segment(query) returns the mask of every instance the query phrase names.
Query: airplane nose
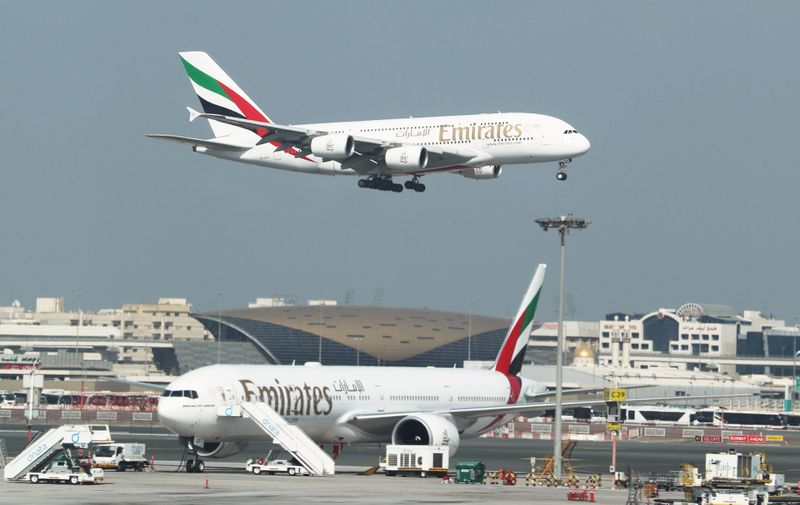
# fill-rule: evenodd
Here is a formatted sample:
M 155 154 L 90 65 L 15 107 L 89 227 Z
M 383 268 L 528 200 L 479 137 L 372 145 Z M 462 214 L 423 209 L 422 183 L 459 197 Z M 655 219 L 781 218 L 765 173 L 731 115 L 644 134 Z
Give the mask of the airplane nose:
M 584 154 L 590 150 L 591 146 L 591 145 L 589 141 L 584 135 L 580 134 L 580 140 L 579 144 L 580 148 L 580 155 Z
M 162 396 L 159 400 L 157 408 L 157 412 L 160 422 L 165 426 L 169 428 L 174 426 L 175 420 L 175 410 L 174 405 L 168 405 L 171 403 L 169 399 L 165 400 Z

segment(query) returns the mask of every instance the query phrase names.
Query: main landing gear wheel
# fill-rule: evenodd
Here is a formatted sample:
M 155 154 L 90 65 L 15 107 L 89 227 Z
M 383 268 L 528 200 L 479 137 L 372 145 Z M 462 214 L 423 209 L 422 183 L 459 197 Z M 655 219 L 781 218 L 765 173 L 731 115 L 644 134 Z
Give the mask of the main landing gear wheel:
M 418 177 L 414 177 L 411 181 L 406 181 L 404 185 L 407 190 L 412 190 L 416 192 L 424 192 L 426 188 L 425 184 L 420 183 Z
M 366 179 L 360 179 L 357 184 L 362 188 L 377 189 L 383 191 L 390 191 L 398 193 L 403 192 L 403 185 L 397 183 L 393 183 L 391 177 L 383 176 L 373 176 Z

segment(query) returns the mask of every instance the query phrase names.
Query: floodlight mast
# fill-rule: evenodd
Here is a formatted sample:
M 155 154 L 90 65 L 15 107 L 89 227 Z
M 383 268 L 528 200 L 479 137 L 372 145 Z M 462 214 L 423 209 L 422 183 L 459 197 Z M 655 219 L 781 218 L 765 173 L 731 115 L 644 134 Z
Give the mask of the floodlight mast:
M 556 381 L 556 402 L 554 423 L 555 429 L 553 456 L 553 470 L 556 481 L 560 483 L 562 470 L 562 406 L 563 372 L 564 322 L 564 287 L 565 265 L 565 237 L 571 229 L 585 229 L 591 223 L 587 219 L 576 218 L 571 214 L 554 218 L 541 218 L 534 221 L 545 231 L 552 229 L 557 229 L 560 235 L 560 275 L 559 312 L 557 346 Z

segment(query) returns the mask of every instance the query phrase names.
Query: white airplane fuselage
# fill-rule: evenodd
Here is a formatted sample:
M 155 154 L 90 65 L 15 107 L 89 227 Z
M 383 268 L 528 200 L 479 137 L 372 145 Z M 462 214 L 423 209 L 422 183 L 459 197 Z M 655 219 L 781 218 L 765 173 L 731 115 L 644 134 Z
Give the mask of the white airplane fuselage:
M 164 395 L 159 400 L 158 413 L 162 424 L 177 435 L 211 442 L 269 440 L 268 436 L 248 418 L 223 416 L 219 413 L 244 401 L 264 401 L 290 423 L 296 425 L 316 442 L 389 442 L 396 420 L 384 423 L 376 422 L 365 430 L 347 422 L 357 413 L 435 413 L 439 411 L 516 403 L 524 403 L 525 395 L 545 392 L 544 384 L 490 370 L 401 367 L 238 365 L 211 365 L 185 374 L 169 385 Z M 462 438 L 476 437 L 509 421 L 512 415 L 467 418 L 440 414 L 456 425 Z M 194 395 L 174 396 L 174 391 L 194 391 Z
M 495 113 L 489 114 L 462 115 L 294 125 L 301 128 L 324 131 L 333 134 L 341 134 L 422 146 L 434 151 L 438 148 L 478 155 L 459 167 L 469 168 L 492 165 L 524 164 L 568 160 L 586 153 L 590 147 L 588 139 L 563 120 L 551 116 L 529 113 Z M 195 151 L 224 159 L 297 172 L 334 175 L 366 175 L 347 168 L 343 168 L 341 162 L 323 159 L 310 154 L 298 156 L 283 149 L 279 142 L 265 142 L 242 152 L 198 146 Z M 384 168 L 377 169 L 369 174 L 390 173 Z M 441 171 L 454 171 L 452 166 Z M 392 171 L 393 175 L 402 175 Z

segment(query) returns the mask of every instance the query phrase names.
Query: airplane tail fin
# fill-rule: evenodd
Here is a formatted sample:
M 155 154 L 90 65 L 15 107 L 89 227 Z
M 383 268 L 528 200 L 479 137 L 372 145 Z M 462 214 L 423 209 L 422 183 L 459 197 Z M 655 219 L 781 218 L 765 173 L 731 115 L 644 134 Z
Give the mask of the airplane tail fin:
M 267 122 L 272 122 L 264 113 L 230 77 L 225 73 L 207 53 L 198 51 L 180 52 L 179 56 L 205 113 L 222 115 L 258 121 Z M 246 129 L 212 120 L 208 120 L 215 137 L 236 137 L 255 136 L 253 132 Z
M 499 352 L 495 363 L 494 370 L 509 375 L 518 375 L 521 369 L 534 317 L 546 271 L 546 264 L 539 264 L 526 293 L 514 318 Z

